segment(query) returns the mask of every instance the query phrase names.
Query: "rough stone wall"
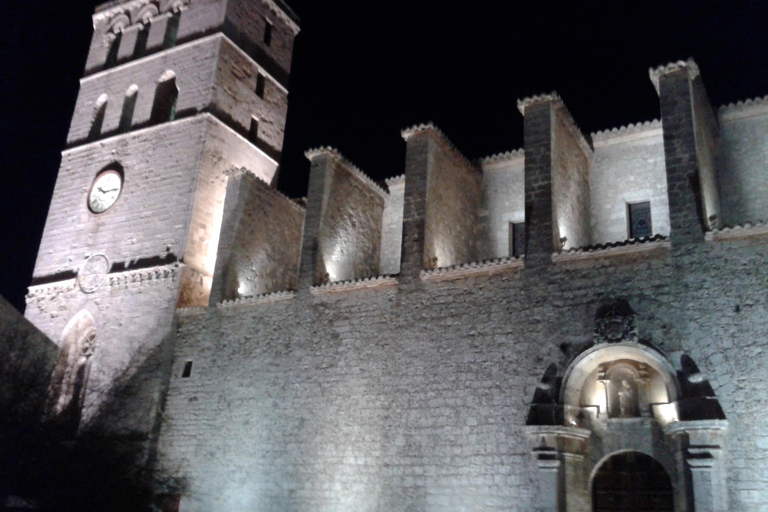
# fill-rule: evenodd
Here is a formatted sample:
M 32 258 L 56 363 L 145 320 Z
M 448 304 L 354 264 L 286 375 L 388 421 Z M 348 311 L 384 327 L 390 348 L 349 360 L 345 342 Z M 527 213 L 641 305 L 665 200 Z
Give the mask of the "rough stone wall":
M 718 181 L 721 197 L 723 224 L 728 226 L 768 219 L 768 148 L 768 108 L 764 102 L 755 104 L 734 106 L 724 109 L 721 113 L 720 151 L 717 163 Z
M 229 308 L 209 308 L 181 318 L 173 374 L 160 446 L 164 462 L 190 478 L 191 487 L 181 510 L 362 510 L 482 510 L 533 511 L 536 502 L 530 453 L 523 427 L 533 391 L 550 363 L 558 363 L 561 374 L 568 361 L 591 343 L 597 307 L 616 297 L 625 298 L 637 313 L 639 338 L 663 351 L 678 366 L 681 354 L 690 354 L 710 381 L 730 423 L 731 440 L 727 462 L 731 510 L 762 512 L 768 489 L 764 451 L 768 389 L 763 374 L 768 361 L 763 345 L 768 333 L 768 318 L 763 299 L 768 292 L 767 239 L 712 242 L 668 252 L 588 260 L 441 282 L 406 282 L 397 287 L 313 297 L 302 293 L 286 302 Z M 195 362 L 191 378 L 178 378 L 186 360 Z
M 620 133 L 595 141 L 595 150 L 589 185 L 590 195 L 592 244 L 600 244 L 620 241 L 629 238 L 627 204 L 650 200 L 652 226 L 654 234 L 669 235 L 669 211 L 667 191 L 663 140 L 661 126 L 650 126 L 640 131 L 629 134 Z
M 484 229 L 484 235 L 479 242 L 479 259 L 489 259 L 510 256 L 510 223 L 521 223 L 525 221 L 524 193 L 524 155 L 521 153 L 508 158 L 483 165 L 483 208 L 482 213 Z
M 91 254 L 103 252 L 112 263 L 127 263 L 138 258 L 183 258 L 191 204 L 191 194 L 195 188 L 200 156 L 208 123 L 203 116 L 173 123 L 65 151 L 54 191 L 34 273 L 35 278 L 76 271 Z M 123 166 L 124 180 L 121 195 L 110 209 L 99 215 L 91 213 L 87 206 L 87 197 L 92 181 L 100 171 L 115 162 Z
M 380 273 L 386 275 L 394 275 L 400 272 L 402 241 L 405 180 L 403 178 L 396 181 L 387 181 L 389 195 L 386 199 L 383 213 L 380 264 Z
M 287 91 L 262 68 L 225 38 L 221 44 L 213 96 L 213 107 L 217 116 L 223 119 L 232 127 L 244 134 L 249 133 L 252 117 L 258 120 L 258 145 L 263 144 L 277 156 L 281 152 L 285 128 L 288 99 Z M 259 73 L 264 77 L 264 97 L 260 98 L 256 93 Z
M 218 250 L 217 265 L 212 302 L 246 296 L 254 296 L 281 291 L 295 289 L 297 285 L 299 259 L 304 217 L 304 210 L 299 205 L 268 187 L 265 183 L 243 170 L 229 178 L 222 231 Z
M 329 174 L 326 184 L 318 243 L 321 263 L 317 271 L 322 275 L 317 282 L 324 282 L 323 274 L 327 273 L 327 279 L 331 282 L 351 280 L 379 275 L 379 263 L 381 243 L 382 223 L 385 199 L 384 193 L 373 190 L 373 185 L 363 181 L 356 171 L 349 169 L 345 163 L 336 160 L 326 169 Z
M 590 228 L 590 202 L 589 179 L 591 155 L 583 148 L 586 143 L 576 127 L 568 119 L 569 114 L 565 113 L 562 108 L 556 108 L 553 126 L 554 142 L 552 161 L 552 188 L 556 237 L 564 249 L 586 246 L 591 243 Z M 567 238 L 563 246 L 562 237 Z
M 480 172 L 441 136 L 432 136 L 430 140 L 428 161 L 427 190 L 424 241 L 424 268 L 444 267 L 477 260 L 476 238 L 479 231 L 478 214 L 482 196 Z
M 172 265 L 110 274 L 105 284 L 91 294 L 83 293 L 74 279 L 30 289 L 25 317 L 57 344 L 62 343 L 62 334 L 68 322 L 82 310 L 89 311 L 95 322 L 96 332 L 95 345 L 87 387 L 82 424 L 87 428 L 106 426 L 113 431 L 127 430 L 148 434 L 154 429 L 161 388 L 166 379 L 174 330 L 173 325 L 179 281 L 179 267 Z

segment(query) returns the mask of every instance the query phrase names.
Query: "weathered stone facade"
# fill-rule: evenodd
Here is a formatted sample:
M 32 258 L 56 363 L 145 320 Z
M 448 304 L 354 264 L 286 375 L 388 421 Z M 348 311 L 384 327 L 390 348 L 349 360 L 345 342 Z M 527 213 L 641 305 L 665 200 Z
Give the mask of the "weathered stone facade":
M 662 120 L 584 135 L 556 92 L 519 101 L 525 128 L 524 148 L 472 162 L 431 123 L 405 130 L 405 173 L 379 186 L 333 148 L 309 150 L 310 180 L 305 206 L 272 189 L 282 142 L 295 15 L 278 0 L 133 1 L 108 3 L 94 14 L 94 39 L 28 299 L 27 317 L 63 348 L 77 338 L 93 343 L 80 429 L 124 409 L 112 428 L 145 433 L 157 450 L 157 466 L 189 483 L 179 503 L 183 511 L 391 511 L 590 511 L 596 506 L 595 477 L 617 453 L 647 454 L 661 465 L 669 489 L 652 496 L 661 511 L 768 511 L 766 390 L 768 298 L 768 204 L 763 193 L 768 179 L 768 102 L 757 100 L 713 110 L 697 66 L 689 60 L 650 71 L 660 98 Z M 87 209 L 94 179 L 103 169 L 121 174 L 118 199 L 102 214 Z M 654 236 L 630 239 L 629 207 L 648 201 Z M 110 388 L 136 380 L 140 390 L 128 404 L 107 399 Z M 524 226 L 524 256 L 512 254 L 512 224 Z

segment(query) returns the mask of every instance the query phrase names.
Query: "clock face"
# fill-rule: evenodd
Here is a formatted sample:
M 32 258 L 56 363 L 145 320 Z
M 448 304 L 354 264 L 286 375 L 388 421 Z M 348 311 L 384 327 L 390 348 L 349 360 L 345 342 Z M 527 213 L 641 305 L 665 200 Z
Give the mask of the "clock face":
M 102 213 L 111 207 L 119 197 L 122 186 L 122 176 L 116 171 L 109 170 L 101 173 L 97 176 L 92 185 L 88 197 L 88 205 L 90 210 L 94 213 Z

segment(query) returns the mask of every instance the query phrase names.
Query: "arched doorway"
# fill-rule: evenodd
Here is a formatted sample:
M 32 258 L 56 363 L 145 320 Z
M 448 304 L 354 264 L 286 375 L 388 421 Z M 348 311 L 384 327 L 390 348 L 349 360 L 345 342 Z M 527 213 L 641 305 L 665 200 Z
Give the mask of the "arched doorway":
M 673 488 L 670 478 L 660 463 L 653 458 L 640 452 L 630 451 L 617 454 L 604 461 L 593 478 L 592 488 L 593 512 L 673 512 Z

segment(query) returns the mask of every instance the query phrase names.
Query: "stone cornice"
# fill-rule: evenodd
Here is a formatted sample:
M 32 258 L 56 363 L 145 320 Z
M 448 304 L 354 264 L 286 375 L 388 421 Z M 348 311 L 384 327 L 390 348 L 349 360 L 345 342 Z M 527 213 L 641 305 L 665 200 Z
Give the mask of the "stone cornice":
M 718 113 L 721 121 L 733 120 L 760 115 L 768 114 L 768 96 L 761 97 L 740 101 L 721 106 Z
M 699 76 L 700 72 L 698 66 L 692 58 L 690 58 L 685 61 L 681 60 L 656 67 L 657 68 L 649 68 L 649 76 L 658 94 L 660 92 L 659 85 L 659 76 L 681 70 L 687 70 L 690 81 Z
M 591 141 L 578 126 L 575 120 L 562 99 L 556 91 L 546 94 L 542 94 L 524 98 L 517 101 L 518 110 L 524 116 L 527 108 L 533 105 L 545 102 L 551 102 L 554 106 L 556 111 L 560 113 L 565 124 L 572 132 L 575 136 L 577 141 L 587 156 L 590 157 L 594 151 L 592 145 Z
M 523 268 L 524 264 L 523 258 L 511 257 L 504 257 L 495 259 L 461 264 L 429 270 L 421 270 L 420 274 L 420 278 L 425 281 L 436 281 L 458 279 L 475 275 L 484 274 L 490 274 L 506 270 Z
M 95 23 L 109 21 L 116 16 L 123 15 L 127 16 L 131 25 L 139 24 L 142 20 L 133 16 L 142 13 L 142 8 L 149 6 L 159 7 L 160 2 L 157 0 L 131 0 L 123 2 L 109 2 L 96 7 L 93 17 Z M 188 8 L 189 4 L 189 0 L 178 0 L 169 3 L 167 7 L 161 14 L 168 12 L 174 12 L 178 10 Z
M 737 239 L 768 235 L 768 222 L 757 221 L 753 223 L 746 223 L 730 227 L 725 227 L 708 231 L 705 235 L 705 240 L 712 240 L 716 241 Z
M 216 304 L 216 307 L 220 309 L 228 309 L 239 306 L 248 306 L 262 304 L 273 303 L 293 299 L 297 294 L 293 291 L 281 291 L 277 292 L 250 297 L 242 297 L 231 300 L 226 300 Z
M 328 146 L 309 149 L 305 152 L 305 156 L 311 161 L 316 157 L 322 154 L 327 154 L 333 157 L 336 161 L 349 169 L 352 174 L 369 186 L 376 192 L 385 199 L 389 196 L 389 192 L 367 175 L 358 167 L 348 159 L 335 148 Z
M 402 130 L 401 135 L 406 142 L 413 136 L 419 133 L 428 132 L 432 134 L 466 164 L 469 168 L 473 170 L 479 175 L 481 171 L 478 166 L 471 162 L 445 134 L 442 130 L 435 126 L 431 121 L 427 123 L 419 124 Z
M 270 186 L 248 169 L 243 167 L 239 168 L 235 167 L 228 170 L 224 171 L 224 175 L 234 177 L 242 177 L 249 180 L 267 193 L 273 196 L 279 201 L 286 203 L 292 208 L 304 214 L 306 210 L 305 206 L 303 206 L 276 189 Z
M 348 291 L 379 288 L 397 285 L 398 281 L 395 277 L 387 275 L 373 277 L 347 281 L 330 283 L 324 285 L 314 286 L 310 288 L 310 293 L 315 296 Z
M 180 263 L 173 263 L 173 264 L 151 267 L 107 274 L 105 284 L 101 288 L 126 287 L 137 285 L 150 284 L 157 282 L 177 279 L 179 273 Z M 50 296 L 69 292 L 78 288 L 76 278 L 66 280 L 28 287 L 27 301 L 37 298 Z
M 631 254 L 655 251 L 670 249 L 671 244 L 668 238 L 662 235 L 653 235 L 655 236 L 638 239 L 632 239 L 604 244 L 600 244 L 579 248 L 574 248 L 564 251 L 553 253 L 552 258 L 552 262 L 564 262 Z
M 656 119 L 651 121 L 640 122 L 606 130 L 598 131 L 591 134 L 592 139 L 595 145 L 607 145 L 607 143 L 622 142 L 636 138 L 641 138 L 650 135 L 651 133 L 662 129 L 662 124 L 661 120 Z
M 493 155 L 480 158 L 478 161 L 483 166 L 492 164 L 516 159 L 524 157 L 524 148 L 512 150 L 506 152 L 498 153 Z

